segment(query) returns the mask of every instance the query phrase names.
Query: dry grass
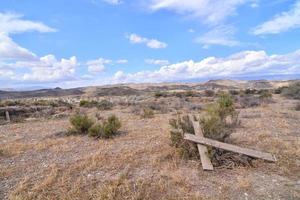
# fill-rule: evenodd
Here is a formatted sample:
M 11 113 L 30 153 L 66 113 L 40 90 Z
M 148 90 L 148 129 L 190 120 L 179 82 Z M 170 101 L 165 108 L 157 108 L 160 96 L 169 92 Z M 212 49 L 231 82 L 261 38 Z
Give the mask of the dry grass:
M 273 153 L 278 157 L 278 163 L 272 163 L 256 160 L 254 168 L 236 168 L 232 170 L 217 169 L 213 172 L 203 172 L 199 161 L 192 161 L 182 160 L 173 147 L 170 146 L 168 120 L 172 118 L 172 114 L 156 114 L 154 118 L 142 119 L 138 116 L 131 113 L 129 109 L 105 111 L 101 113 L 101 117 L 106 117 L 113 113 L 119 116 L 122 123 L 121 134 L 112 139 L 104 140 L 96 140 L 87 136 L 67 136 L 55 134 L 68 128 L 68 119 L 62 119 L 1 126 L 0 133 L 0 144 L 4 154 L 0 158 L 0 198 L 18 200 L 44 199 L 128 199 L 132 200 L 145 199 L 246 199 L 245 194 L 254 199 L 297 199 L 299 193 L 297 189 L 297 182 L 300 177 L 299 167 L 300 159 L 300 141 L 299 137 L 300 123 L 300 113 L 285 106 L 291 102 L 275 95 L 276 102 L 267 107 L 261 107 L 242 109 L 241 116 L 261 116 L 255 117 L 242 118 L 242 124 L 232 136 L 232 141 L 239 145 Z M 277 184 L 270 184 L 275 179 Z M 95 113 L 87 113 L 91 116 Z

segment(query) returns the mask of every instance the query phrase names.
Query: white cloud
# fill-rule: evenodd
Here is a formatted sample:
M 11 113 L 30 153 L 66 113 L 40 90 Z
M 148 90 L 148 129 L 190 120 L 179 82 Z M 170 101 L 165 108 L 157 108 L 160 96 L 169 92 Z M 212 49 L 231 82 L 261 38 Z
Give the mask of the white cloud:
M 11 13 L 0 13 L 0 75 L 1 77 L 5 76 L 5 79 L 21 83 L 24 82 L 53 82 L 74 79 L 75 69 L 78 65 L 76 57 L 72 57 L 68 59 L 57 60 L 55 56 L 50 54 L 42 57 L 39 57 L 29 50 L 15 43 L 10 36 L 12 34 L 35 31 L 44 33 L 47 32 L 54 32 L 56 30 L 47 26 L 40 22 L 31 21 L 22 19 L 22 15 Z
M 193 79 L 202 79 L 231 77 L 254 76 L 274 75 L 300 74 L 300 50 L 284 55 L 269 55 L 264 51 L 244 51 L 225 58 L 208 57 L 198 62 L 191 60 L 179 63 L 161 67 L 159 70 L 153 71 L 143 71 L 135 73 L 131 73 L 127 74 L 121 71 L 117 72 L 112 79 L 112 82 L 118 83 L 123 82 L 154 82 L 175 81 Z
M 157 49 L 166 48 L 167 46 L 167 44 L 156 39 L 150 39 L 143 37 L 140 36 L 136 34 L 131 34 L 128 36 L 127 37 L 131 43 L 136 44 L 146 44 L 146 46 L 150 47 L 148 48 Z
M 48 56 L 41 57 L 39 60 L 35 61 L 21 61 L 17 62 L 12 65 L 16 68 L 25 68 L 30 71 L 25 73 L 21 75 L 21 79 L 24 81 L 51 82 L 73 79 L 73 76 L 75 72 L 75 69 L 78 65 L 76 57 L 72 57 L 68 59 L 61 59 L 59 62 L 54 55 L 46 55 Z
M 189 29 L 188 30 L 189 33 L 194 33 L 195 31 L 195 30 L 191 28 Z
M 162 60 L 156 59 L 158 60 L 152 59 L 148 59 L 144 61 L 148 64 L 157 65 L 159 65 L 161 66 L 168 65 L 170 64 L 168 60 Z
M 23 16 L 19 14 L 11 13 L 0 13 L 0 32 L 9 33 L 19 33 L 32 31 L 45 32 L 55 32 L 56 30 L 47 26 L 40 22 L 38 22 L 27 20 L 21 19 Z
M 0 33 L 0 60 L 11 60 L 18 59 L 22 60 L 24 59 L 28 60 L 32 60 L 36 58 L 36 55 L 28 50 L 22 47 L 21 47 L 17 44 L 7 35 L 3 33 Z
M 200 19 L 203 23 L 210 24 L 217 24 L 223 21 L 230 16 L 235 14 L 238 7 L 246 3 L 252 2 L 257 0 L 225 0 L 227 1 L 221 0 L 183 0 L 185 1 L 179 0 L 149 0 L 149 8 L 154 11 L 160 10 L 164 9 L 172 11 L 185 16 Z
M 216 45 L 227 46 L 231 47 L 240 45 L 240 42 L 234 39 L 233 36 L 235 33 L 235 28 L 232 26 L 219 26 L 217 27 L 216 27 L 212 30 L 197 38 L 196 38 L 195 42 L 199 43 L 203 45 L 203 48 L 208 48 L 212 45 Z
M 292 10 L 287 11 L 275 16 L 270 20 L 263 23 L 255 28 L 253 32 L 255 35 L 270 34 L 275 34 L 288 31 L 288 30 L 295 29 L 300 27 L 300 1 L 297 1 L 291 9 Z
M 86 64 L 88 67 L 88 71 L 91 73 L 99 73 L 103 72 L 106 68 L 105 65 L 107 64 L 111 64 L 112 62 L 112 61 L 107 59 L 101 58 L 100 58 L 96 60 L 93 60 L 86 62 Z
M 14 75 L 15 77 L 15 74 L 13 70 L 9 68 L 4 68 L 0 67 L 0 80 L 3 79 L 8 79 L 8 80 L 12 78 Z M 1 62 L 0 65 L 1 67 Z
M 128 60 L 124 59 L 119 59 L 121 60 L 117 60 L 116 63 L 119 64 L 127 64 L 128 62 Z
M 120 0 L 101 0 L 112 5 L 118 5 L 122 3 L 122 1 Z

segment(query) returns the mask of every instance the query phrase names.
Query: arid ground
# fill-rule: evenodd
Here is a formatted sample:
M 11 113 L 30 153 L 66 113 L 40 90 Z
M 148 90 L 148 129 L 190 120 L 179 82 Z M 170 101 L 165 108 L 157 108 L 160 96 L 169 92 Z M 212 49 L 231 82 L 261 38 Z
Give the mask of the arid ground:
M 273 163 L 257 159 L 253 162 L 253 166 L 243 167 L 236 167 L 232 169 L 222 168 L 217 168 L 213 171 L 202 171 L 200 160 L 187 160 L 180 157 L 174 147 L 170 146 L 170 132 L 169 119 L 176 117 L 177 113 L 187 114 L 192 113 L 198 115 L 207 102 L 214 101 L 215 97 L 205 97 L 197 96 L 185 97 L 184 103 L 181 102 L 182 97 L 177 96 L 156 98 L 153 94 L 143 95 L 132 98 L 128 97 L 124 103 L 119 102 L 110 110 L 100 111 L 96 108 L 77 108 L 83 113 L 87 113 L 91 118 L 102 117 L 114 114 L 121 119 L 122 126 L 118 135 L 111 139 L 97 139 L 86 136 L 68 136 L 64 134 L 70 125 L 68 115 L 75 111 L 65 111 L 66 115 L 51 118 L 39 117 L 32 117 L 20 122 L 13 122 L 0 125 L 0 199 L 26 200 L 31 199 L 159 199 L 294 199 L 300 199 L 300 111 L 295 110 L 297 100 L 289 99 L 279 94 L 273 94 L 272 103 L 243 108 L 238 106 L 240 125 L 231 136 L 230 143 L 275 154 L 278 161 Z M 153 118 L 143 118 L 135 112 L 136 105 L 128 101 L 140 102 L 139 107 L 150 101 L 153 105 L 162 105 L 167 108 L 154 110 Z M 101 96 L 114 102 L 122 97 Z

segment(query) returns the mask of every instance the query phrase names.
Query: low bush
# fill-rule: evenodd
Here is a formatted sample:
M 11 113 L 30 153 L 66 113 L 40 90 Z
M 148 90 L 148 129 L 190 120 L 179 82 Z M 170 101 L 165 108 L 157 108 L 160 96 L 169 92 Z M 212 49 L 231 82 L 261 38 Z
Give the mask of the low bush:
M 184 139 L 184 133 L 187 133 L 194 134 L 194 129 L 192 123 L 187 115 L 182 117 L 178 115 L 177 119 L 172 119 L 168 122 L 172 128 L 171 132 L 170 133 L 171 146 L 175 147 L 180 156 L 184 158 L 185 159 L 198 159 L 199 157 L 197 146 L 195 143 L 188 141 Z
M 113 103 L 109 102 L 111 101 L 106 100 L 102 100 L 97 104 L 97 108 L 100 110 L 111 110 L 113 106 Z
M 272 98 L 272 94 L 271 91 L 267 90 L 262 90 L 260 91 L 259 92 L 259 98 L 262 99 L 268 99 Z
M 142 118 L 153 118 L 154 116 L 154 111 L 150 108 L 143 108 L 141 115 Z
M 109 117 L 101 123 L 94 124 L 89 130 L 89 136 L 100 138 L 110 138 L 117 134 L 118 131 L 121 127 L 121 123 L 119 119 L 114 115 L 113 115 Z
M 0 107 L 15 106 L 23 106 L 26 105 L 22 102 L 18 100 L 0 100 Z
M 249 89 L 249 88 L 245 90 L 244 93 L 244 94 L 248 95 L 252 94 L 256 94 L 259 92 L 255 89 Z
M 222 93 L 219 98 L 217 102 L 212 104 L 208 106 L 206 110 L 207 114 L 206 116 L 201 118 L 200 121 L 201 126 L 205 137 L 213 139 L 224 142 L 230 136 L 233 131 L 233 130 L 239 123 L 238 116 L 238 112 L 235 110 L 234 101 L 230 95 L 226 93 Z
M 246 96 L 241 96 L 236 99 L 237 102 L 239 102 L 240 106 L 243 108 L 256 107 L 261 105 L 261 100 L 255 96 L 249 95 L 244 95 Z
M 119 119 L 114 115 L 113 115 L 109 117 L 108 118 L 105 122 L 104 120 L 102 127 L 103 127 L 103 137 L 106 138 L 112 137 L 113 135 L 117 134 L 117 132 L 121 127 L 121 123 Z
M 93 126 L 94 122 L 94 121 L 87 117 L 89 116 L 81 114 L 80 114 L 76 114 L 70 117 L 70 123 L 72 127 L 69 129 L 68 134 L 72 135 L 77 134 L 87 134 L 90 128 Z
M 196 96 L 193 91 L 189 90 L 187 91 L 186 92 L 186 97 L 191 97 Z
M 290 98 L 296 99 L 300 99 L 300 81 L 298 81 L 294 83 L 289 86 L 290 87 L 283 88 L 281 93 L 282 95 L 287 97 Z
M 155 92 L 154 95 L 155 98 L 166 97 L 168 96 L 166 92 L 162 92 L 158 91 L 159 92 Z
M 205 90 L 204 92 L 206 97 L 213 97 L 215 94 L 216 93 L 212 90 Z
M 85 100 L 81 100 L 79 104 L 81 108 L 82 107 L 91 108 L 95 107 L 99 109 L 100 110 L 109 110 L 113 107 L 113 103 L 112 103 L 109 101 L 105 100 L 101 100 L 100 102 L 92 100 L 92 101 Z
M 81 100 L 79 104 L 80 107 L 87 107 L 88 108 L 97 107 L 98 103 L 98 102 L 93 100 L 91 101 L 85 100 Z
M 74 114 L 70 119 L 71 128 L 68 131 L 68 135 L 78 135 L 80 134 L 85 135 L 87 134 L 92 137 L 103 138 L 109 138 L 117 134 L 117 132 L 121 127 L 121 123 L 119 119 L 114 115 L 109 116 L 107 119 L 103 119 L 100 123 L 96 123 L 92 120 L 86 115 L 80 114 Z

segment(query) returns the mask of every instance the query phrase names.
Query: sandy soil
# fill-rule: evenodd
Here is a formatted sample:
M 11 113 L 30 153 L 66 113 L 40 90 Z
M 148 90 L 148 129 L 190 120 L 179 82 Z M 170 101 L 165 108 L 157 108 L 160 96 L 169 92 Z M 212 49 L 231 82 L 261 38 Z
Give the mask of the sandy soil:
M 230 170 L 226 169 L 217 169 L 212 172 L 203 172 L 199 161 L 187 160 L 182 160 L 170 145 L 168 120 L 173 117 L 172 113 L 164 114 L 156 114 L 154 118 L 148 119 L 142 119 L 138 116 L 131 113 L 129 109 L 118 109 L 102 112 L 102 115 L 116 114 L 122 122 L 121 134 L 112 139 L 106 140 L 98 140 L 84 136 L 66 136 L 60 133 L 69 127 L 68 119 L 44 120 L 0 126 L 0 148 L 3 152 L 0 156 L 0 199 L 250 199 L 300 199 L 300 112 L 293 109 L 295 101 L 289 100 L 276 96 L 274 104 L 253 108 L 249 108 L 240 110 L 241 125 L 232 136 L 232 143 L 272 153 L 278 158 L 278 162 L 272 163 L 256 160 L 253 167 L 243 167 Z

